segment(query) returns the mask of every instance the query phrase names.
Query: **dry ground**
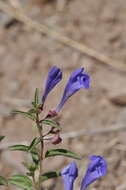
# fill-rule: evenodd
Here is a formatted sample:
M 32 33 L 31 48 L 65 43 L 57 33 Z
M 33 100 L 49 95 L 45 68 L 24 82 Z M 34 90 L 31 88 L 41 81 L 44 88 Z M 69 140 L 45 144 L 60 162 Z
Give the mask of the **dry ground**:
M 126 133 L 123 127 L 126 127 L 126 73 L 116 69 L 105 64 L 84 54 L 79 51 L 54 40 L 49 36 L 41 34 L 34 30 L 19 22 L 10 24 L 13 18 L 0 11 L 0 104 L 0 135 L 5 135 L 6 139 L 1 144 L 26 141 L 30 140 L 36 132 L 33 129 L 29 120 L 18 117 L 13 117 L 9 115 L 10 111 L 16 108 L 26 110 L 27 105 L 32 99 L 36 87 L 42 89 L 44 80 L 47 74 L 49 68 L 53 65 L 60 67 L 63 71 L 64 75 L 62 83 L 49 95 L 46 109 L 55 107 L 58 103 L 63 91 L 64 86 L 70 73 L 75 69 L 83 66 L 91 77 L 91 88 L 88 90 L 82 90 L 79 92 L 67 102 L 60 114 L 60 121 L 63 127 L 63 132 L 78 131 L 84 129 L 90 132 L 77 137 L 64 139 L 62 145 L 80 154 L 84 155 L 84 160 L 78 163 L 81 170 L 79 175 L 82 176 L 86 166 L 88 155 L 96 154 L 105 156 L 108 161 L 108 173 L 106 177 L 92 185 L 89 189 L 122 190 L 126 189 Z M 30 17 L 38 22 L 46 24 L 56 31 L 92 48 L 100 54 L 103 54 L 119 62 L 123 62 L 125 71 L 126 51 L 126 0 L 63 0 L 51 1 L 45 4 L 40 1 L 21 1 L 23 9 Z M 25 156 L 20 153 L 9 153 L 6 149 L 0 153 L 0 173 L 8 177 L 12 171 L 13 175 L 18 172 L 24 172 L 24 168 L 19 164 Z M 63 165 L 70 162 L 70 159 L 65 160 L 61 158 L 56 158 L 44 169 L 47 171 L 52 168 L 61 169 Z M 119 129 L 116 131 L 112 131 L 104 133 L 96 133 L 91 135 L 90 131 L 96 131 L 99 129 Z M 59 189 L 61 181 L 59 179 L 56 187 L 50 189 Z M 79 184 L 80 178 L 76 184 L 75 189 L 79 189 Z

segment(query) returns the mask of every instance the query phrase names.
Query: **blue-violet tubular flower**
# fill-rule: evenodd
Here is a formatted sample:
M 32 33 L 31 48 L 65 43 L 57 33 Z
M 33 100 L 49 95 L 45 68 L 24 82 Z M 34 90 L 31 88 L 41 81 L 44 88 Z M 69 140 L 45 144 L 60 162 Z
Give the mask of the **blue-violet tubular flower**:
M 65 190 L 72 190 L 73 188 L 73 186 L 74 182 L 78 175 L 78 170 L 77 166 L 75 162 L 70 163 L 67 167 L 66 167 L 62 170 L 61 175 L 63 178 Z
M 82 88 L 89 88 L 90 82 L 90 78 L 88 74 L 84 72 L 84 68 L 80 68 L 80 69 L 75 70 L 71 75 L 67 83 L 65 88 L 64 93 L 61 100 L 59 104 L 56 108 L 56 112 L 59 112 L 63 106 L 70 96 L 71 96 L 76 92 L 80 90 Z
M 107 172 L 107 164 L 106 160 L 102 157 L 101 156 L 97 156 L 93 155 L 94 156 L 90 156 L 90 159 L 91 161 L 88 166 L 86 173 L 83 178 L 81 183 L 81 187 L 80 190 L 84 190 L 92 183 L 103 176 L 105 176 Z M 63 177 L 65 190 L 73 190 L 73 185 L 75 180 L 77 176 L 77 170 L 78 172 L 77 168 L 76 163 L 73 163 L 69 164 L 66 168 L 65 167 L 61 173 L 62 177 Z
M 89 157 L 91 161 L 88 166 L 86 173 L 83 179 L 82 180 L 81 186 L 80 190 L 85 190 L 88 186 L 89 185 L 95 181 L 103 176 L 105 176 L 107 171 L 107 164 L 106 160 L 102 157 L 100 156 L 96 156 L 94 155 Z
M 41 102 L 42 104 L 43 105 L 49 93 L 56 85 L 56 84 L 60 82 L 62 78 L 62 73 L 60 69 L 55 66 L 54 66 L 49 70 L 48 75 L 45 86 L 45 88 L 42 98 Z

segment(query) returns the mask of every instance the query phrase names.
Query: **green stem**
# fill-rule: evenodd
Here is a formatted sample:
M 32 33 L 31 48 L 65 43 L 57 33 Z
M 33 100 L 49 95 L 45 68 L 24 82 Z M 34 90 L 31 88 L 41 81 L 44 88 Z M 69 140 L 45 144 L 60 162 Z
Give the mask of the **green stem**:
M 44 158 L 43 159 L 44 146 L 43 138 L 42 134 L 42 131 L 43 130 L 39 129 L 39 134 L 41 139 L 41 143 L 40 156 L 40 176 L 42 173 L 42 162 Z
M 34 174 L 32 177 L 33 183 L 35 189 L 33 190 L 39 190 L 39 187 L 38 189 L 36 182 Z
M 36 117 L 37 117 L 36 122 L 38 129 L 38 130 L 40 136 L 41 142 L 40 153 L 40 157 L 39 155 L 40 159 L 40 168 L 39 175 L 39 179 L 40 181 L 40 179 L 42 172 L 42 168 L 43 170 L 42 165 L 42 164 L 44 157 L 44 147 L 43 134 L 43 128 L 41 122 L 40 124 L 39 115 L 37 112 Z M 40 190 L 41 190 L 41 186 L 40 182 L 39 182 L 39 186 Z
M 34 186 L 36 185 L 35 178 L 34 174 L 32 177 Z

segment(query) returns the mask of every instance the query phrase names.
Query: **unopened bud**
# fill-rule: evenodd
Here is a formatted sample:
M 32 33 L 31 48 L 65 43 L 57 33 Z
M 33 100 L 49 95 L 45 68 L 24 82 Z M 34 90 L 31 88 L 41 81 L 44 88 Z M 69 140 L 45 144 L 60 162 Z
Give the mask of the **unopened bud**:
M 56 111 L 54 110 L 52 111 L 50 110 L 47 116 L 46 117 L 46 118 L 50 118 L 54 117 L 58 115 Z
M 62 130 L 57 129 L 53 127 L 52 128 L 50 131 L 51 134 L 57 134 Z
M 37 110 L 39 114 L 43 111 L 43 105 L 41 104 L 39 105 Z
M 55 145 L 61 143 L 62 142 L 62 138 L 60 137 L 59 133 L 58 133 L 54 135 L 51 140 L 51 143 Z

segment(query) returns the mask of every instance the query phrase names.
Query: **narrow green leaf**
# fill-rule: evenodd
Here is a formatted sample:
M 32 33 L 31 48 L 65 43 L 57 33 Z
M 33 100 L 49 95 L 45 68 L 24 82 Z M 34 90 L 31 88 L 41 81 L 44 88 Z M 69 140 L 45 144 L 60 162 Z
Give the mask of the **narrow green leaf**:
M 65 149 L 51 149 L 47 151 L 45 155 L 46 159 L 47 157 L 60 156 L 70 157 L 76 159 L 81 159 L 80 156 L 79 156 L 75 153 Z
M 31 114 L 36 113 L 36 109 L 32 108 L 33 109 L 29 109 L 28 112 L 29 113 Z
M 9 149 L 13 151 L 19 150 L 17 151 L 23 151 L 28 152 L 29 146 L 23 145 L 19 145 L 21 144 L 17 145 L 9 146 Z
M 8 182 L 7 181 L 3 176 L 0 176 L 0 185 L 7 185 Z
M 36 166 L 40 165 L 39 164 L 39 160 L 40 161 L 38 153 L 32 153 L 32 159 Z
M 31 119 L 35 121 L 36 119 L 36 118 L 35 114 L 27 112 L 25 112 L 16 110 L 12 112 L 14 113 L 12 114 L 19 114 Z
M 50 120 L 43 120 L 42 123 L 49 126 L 60 129 L 62 128 L 54 121 Z
M 42 176 L 41 174 L 40 181 L 42 182 L 49 179 L 59 177 L 60 176 L 60 172 L 56 171 L 51 171 L 46 173 L 45 172 Z
M 28 171 L 33 172 L 37 169 L 35 164 L 34 163 L 24 162 L 23 163 L 23 164 L 27 170 L 30 170 Z
M 39 104 L 39 90 L 40 89 L 36 88 L 34 99 L 34 102 L 36 106 Z
M 33 190 L 32 186 L 32 182 L 30 178 L 28 176 L 22 175 L 16 175 L 12 176 L 11 178 L 9 178 L 8 182 L 14 185 L 16 185 L 16 186 L 25 190 Z
M 41 142 L 40 138 L 36 137 L 35 137 L 31 143 L 28 150 L 30 151 L 36 147 L 36 145 L 40 143 Z
M 5 137 L 6 136 L 0 136 L 0 141 L 2 141 Z

